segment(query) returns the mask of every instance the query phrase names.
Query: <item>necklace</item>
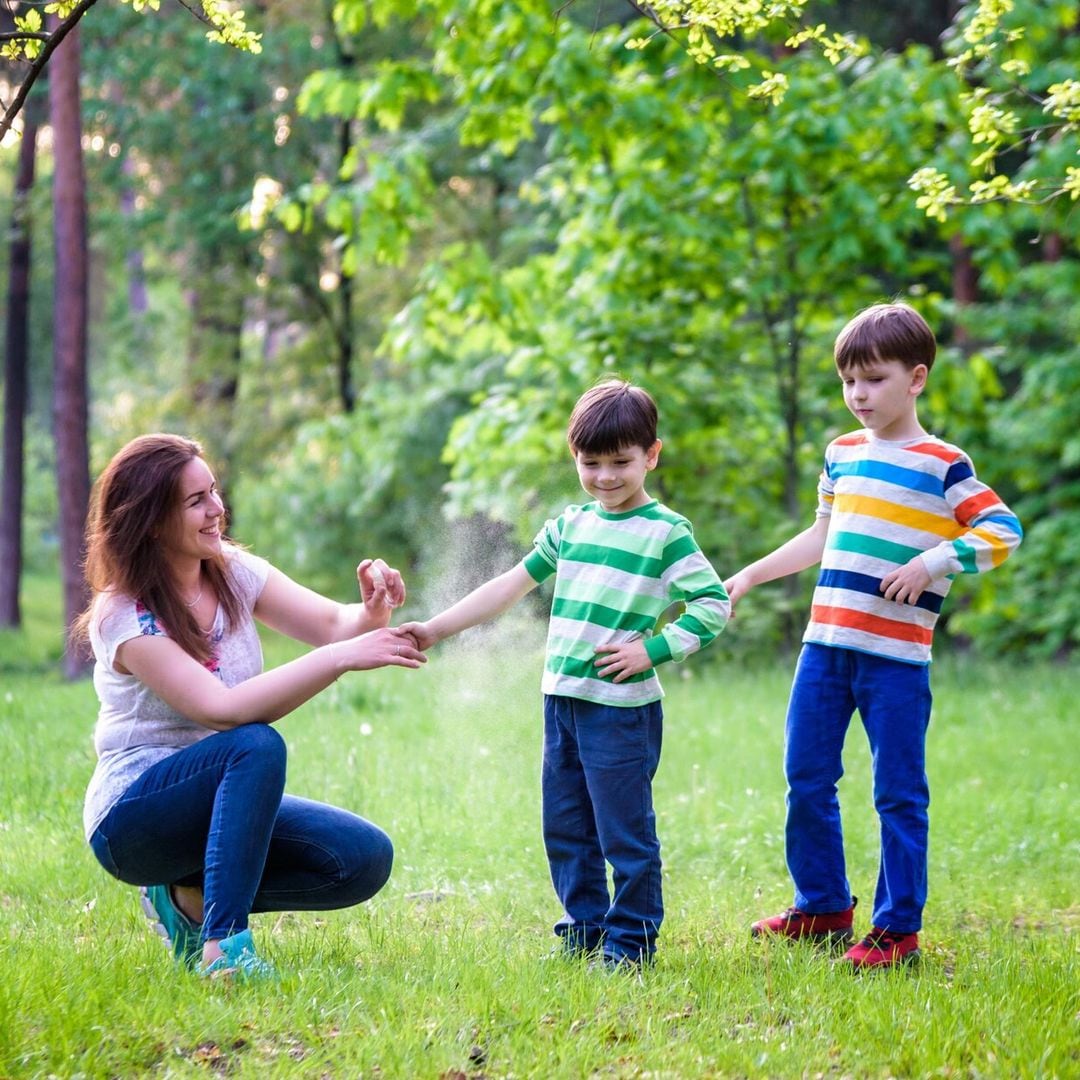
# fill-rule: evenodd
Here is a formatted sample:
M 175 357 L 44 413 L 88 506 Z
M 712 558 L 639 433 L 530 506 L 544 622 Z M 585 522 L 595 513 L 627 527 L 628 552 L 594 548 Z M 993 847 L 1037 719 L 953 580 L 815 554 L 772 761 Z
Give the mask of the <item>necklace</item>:
M 191 608 L 197 605 L 201 599 L 203 594 L 203 590 L 201 587 L 198 594 L 193 601 L 188 601 L 184 600 L 185 605 L 189 608 Z

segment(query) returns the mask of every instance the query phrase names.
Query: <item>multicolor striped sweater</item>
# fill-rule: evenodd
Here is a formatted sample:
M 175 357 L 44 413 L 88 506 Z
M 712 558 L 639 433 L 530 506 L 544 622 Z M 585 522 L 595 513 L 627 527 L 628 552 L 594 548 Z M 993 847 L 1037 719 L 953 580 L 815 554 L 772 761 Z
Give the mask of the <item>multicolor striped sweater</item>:
M 654 667 L 619 683 L 595 675 L 596 647 L 641 638 L 654 666 L 670 660 L 680 661 L 711 642 L 723 628 L 730 613 L 730 602 L 721 580 L 694 540 L 689 521 L 655 501 L 625 513 L 607 513 L 596 503 L 569 507 L 556 519 L 548 521 L 535 538 L 533 551 L 522 561 L 526 570 L 538 583 L 555 574 L 542 692 L 630 708 L 660 699 L 664 695 Z M 672 604 L 685 603 L 683 614 L 654 633 L 658 619 Z
M 903 442 L 883 442 L 864 430 L 838 437 L 828 446 L 818 488 L 818 515 L 829 518 L 827 538 L 804 641 L 852 649 L 918 664 L 930 663 L 933 630 L 955 574 L 983 572 L 1001 564 L 1019 544 L 1023 535 L 1019 520 L 994 492 L 976 478 L 971 461 L 960 449 L 930 435 Z M 914 606 L 886 599 L 879 590 L 882 577 L 920 555 L 932 580 Z

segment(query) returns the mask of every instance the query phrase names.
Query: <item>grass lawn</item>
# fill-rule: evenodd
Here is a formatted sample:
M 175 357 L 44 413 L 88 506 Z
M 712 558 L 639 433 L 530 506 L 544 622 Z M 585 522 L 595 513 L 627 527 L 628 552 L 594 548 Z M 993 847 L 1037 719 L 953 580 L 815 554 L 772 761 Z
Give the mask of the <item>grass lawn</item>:
M 919 970 L 854 978 L 811 949 L 750 941 L 747 923 L 791 902 L 783 855 L 782 726 L 791 666 L 787 660 L 755 669 L 703 659 L 666 672 L 666 743 L 655 790 L 664 860 L 666 910 L 658 965 L 642 977 L 600 975 L 575 962 L 546 959 L 558 910 L 547 876 L 539 829 L 539 629 L 509 620 L 460 644 L 444 645 L 424 671 L 353 674 L 279 725 L 290 747 L 289 791 L 343 804 L 381 824 L 395 841 L 396 861 L 390 884 L 374 901 L 348 912 L 255 917 L 256 939 L 284 976 L 274 985 L 214 986 L 177 970 L 139 912 L 135 891 L 101 871 L 81 837 L 81 797 L 92 767 L 93 689 L 58 679 L 55 586 L 36 580 L 27 594 L 33 617 L 25 631 L 0 633 L 0 914 L 0 1077 L 243 1076 L 481 1078 L 512 1077 L 1080 1077 L 1080 843 L 1075 716 L 1080 681 L 1069 667 L 998 666 L 953 656 L 937 665 L 929 751 L 932 800 L 930 891 Z M 858 930 L 867 928 L 878 859 L 865 740 L 857 720 L 851 730 L 841 793 Z M 268 643 L 271 662 L 290 655 L 284 644 Z

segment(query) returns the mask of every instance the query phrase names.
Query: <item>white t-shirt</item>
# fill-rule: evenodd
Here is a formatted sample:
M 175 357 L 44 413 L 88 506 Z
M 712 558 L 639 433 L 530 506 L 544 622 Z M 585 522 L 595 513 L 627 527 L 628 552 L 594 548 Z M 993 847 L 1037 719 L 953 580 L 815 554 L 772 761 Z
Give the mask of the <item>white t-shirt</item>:
M 139 602 L 123 594 L 104 592 L 95 598 L 89 638 L 95 658 L 94 685 L 101 704 L 93 738 L 98 761 L 87 790 L 84 806 L 84 829 L 88 839 L 129 786 L 146 768 L 214 732 L 177 713 L 133 675 L 121 673 L 114 667 L 118 646 L 141 635 L 168 635 L 152 613 Z M 269 563 L 238 548 L 225 547 L 230 578 L 240 600 L 242 614 L 239 625 L 227 631 L 223 611 L 219 604 L 210 634 L 211 656 L 204 665 L 230 688 L 262 672 L 262 650 L 252 613 L 269 573 Z

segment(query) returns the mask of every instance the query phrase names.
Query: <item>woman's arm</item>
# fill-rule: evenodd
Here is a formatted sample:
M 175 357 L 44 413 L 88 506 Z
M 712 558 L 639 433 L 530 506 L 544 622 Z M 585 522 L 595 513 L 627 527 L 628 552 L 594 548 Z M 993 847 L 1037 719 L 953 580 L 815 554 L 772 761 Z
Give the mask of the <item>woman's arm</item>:
M 116 665 L 135 676 L 177 712 L 193 722 L 215 730 L 225 730 L 248 723 L 277 721 L 319 693 L 345 671 L 370 669 L 385 666 L 418 667 L 427 660 L 408 637 L 391 628 L 383 628 L 319 647 L 296 659 L 229 688 L 168 637 L 157 635 L 135 637 L 121 644 L 116 651 Z
M 254 608 L 255 617 L 270 628 L 294 639 L 316 646 L 345 640 L 388 625 L 393 609 L 405 601 L 405 589 L 400 573 L 379 560 L 364 559 L 356 568 L 362 604 L 343 604 L 329 599 L 299 584 L 280 571 L 272 567 Z

